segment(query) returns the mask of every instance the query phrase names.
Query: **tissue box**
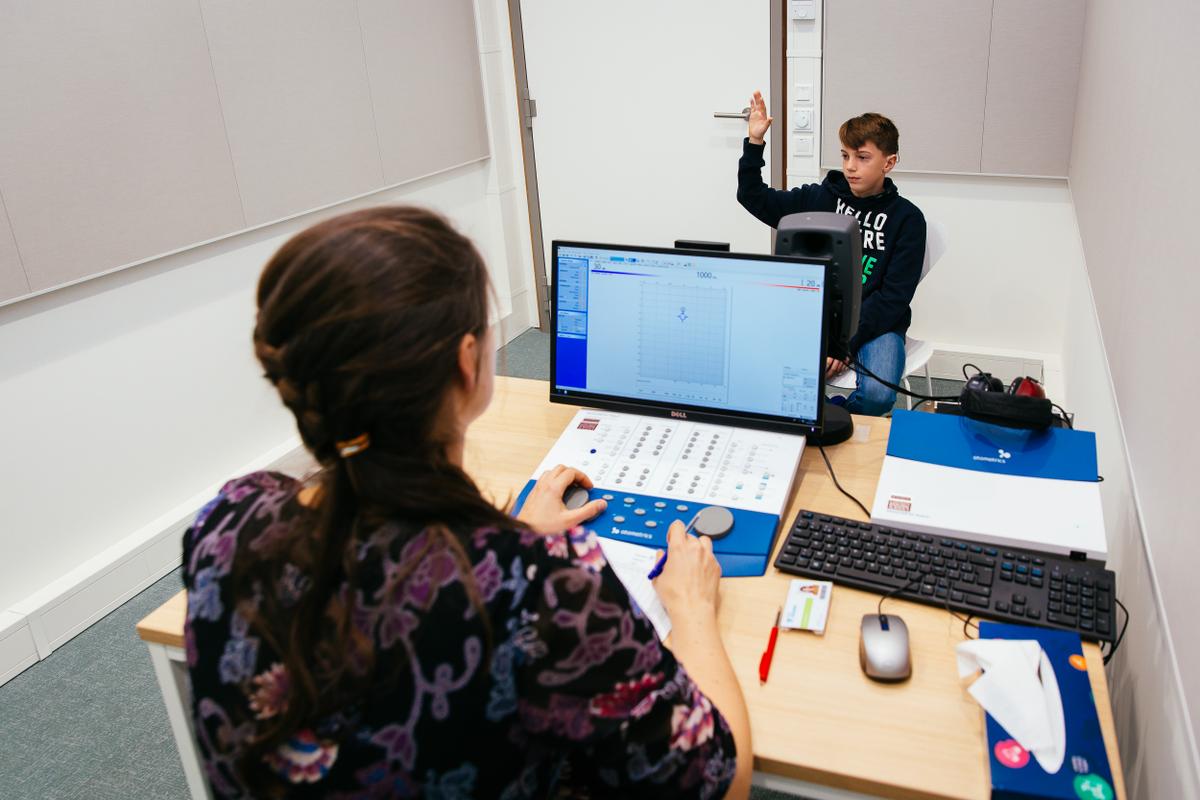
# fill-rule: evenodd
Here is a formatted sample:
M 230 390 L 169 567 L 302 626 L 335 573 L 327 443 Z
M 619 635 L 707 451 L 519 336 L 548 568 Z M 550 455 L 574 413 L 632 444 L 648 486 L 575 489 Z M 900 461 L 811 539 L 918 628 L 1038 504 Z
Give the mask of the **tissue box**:
M 979 624 L 979 637 L 988 639 L 1035 640 L 1039 642 L 1053 668 L 1062 699 L 1066 733 L 1066 754 L 1061 768 L 1054 774 L 1045 773 L 1035 758 L 1015 741 L 989 714 L 985 716 L 993 800 L 1029 800 L 1044 798 L 1068 800 L 1111 800 L 1115 797 L 1112 778 L 1079 636 L 1075 633 L 984 621 Z

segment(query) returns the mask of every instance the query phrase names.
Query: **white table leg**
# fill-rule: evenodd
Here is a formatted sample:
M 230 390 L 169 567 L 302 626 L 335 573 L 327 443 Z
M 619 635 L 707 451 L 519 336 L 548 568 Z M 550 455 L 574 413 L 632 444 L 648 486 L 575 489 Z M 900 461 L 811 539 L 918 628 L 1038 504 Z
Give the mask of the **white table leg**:
M 181 760 L 190 795 L 195 800 L 211 800 L 212 795 L 204 778 L 189 711 L 189 696 L 186 657 L 183 649 L 147 642 L 151 660 L 163 697 L 170 725 Z

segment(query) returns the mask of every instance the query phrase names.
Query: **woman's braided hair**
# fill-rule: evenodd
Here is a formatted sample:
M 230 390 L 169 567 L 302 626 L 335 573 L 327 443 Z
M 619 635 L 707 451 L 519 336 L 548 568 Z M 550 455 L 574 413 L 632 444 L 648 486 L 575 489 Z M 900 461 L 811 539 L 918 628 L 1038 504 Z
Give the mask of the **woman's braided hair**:
M 265 377 L 275 386 L 284 404 L 294 415 L 303 441 L 320 463 L 324 463 L 335 454 L 324 452 L 325 447 L 331 443 L 321 409 L 319 382 L 312 381 L 302 386 L 289 376 L 285 363 L 284 350 L 256 339 L 254 353 L 264 368 Z
M 355 581 L 357 544 L 367 535 L 409 539 L 424 530 L 425 544 L 388 587 L 395 597 L 409 574 L 433 550 L 451 552 L 471 602 L 483 610 L 462 539 L 480 526 L 514 527 L 513 521 L 483 498 L 471 479 L 446 454 L 458 434 L 446 412 L 448 390 L 461 381 L 457 352 L 465 335 L 483 339 L 488 329 L 489 285 L 485 265 L 472 243 L 434 212 L 412 207 L 379 207 L 339 216 L 305 230 L 283 245 L 265 268 L 258 285 L 254 349 L 265 375 L 294 416 L 303 442 L 320 464 L 312 526 L 264 547 L 240 545 L 234 561 L 233 586 L 240 613 L 285 661 L 290 693 L 282 714 L 262 723 L 237 765 L 239 777 L 255 796 L 282 796 L 287 790 L 263 765 L 263 757 L 299 729 L 364 699 L 373 689 L 374 636 L 354 626 L 353 591 L 339 596 L 337 586 Z M 312 578 L 298 604 L 285 608 L 264 586 L 274 586 L 288 561 Z M 349 459 L 340 457 L 337 442 L 366 434 L 371 445 Z

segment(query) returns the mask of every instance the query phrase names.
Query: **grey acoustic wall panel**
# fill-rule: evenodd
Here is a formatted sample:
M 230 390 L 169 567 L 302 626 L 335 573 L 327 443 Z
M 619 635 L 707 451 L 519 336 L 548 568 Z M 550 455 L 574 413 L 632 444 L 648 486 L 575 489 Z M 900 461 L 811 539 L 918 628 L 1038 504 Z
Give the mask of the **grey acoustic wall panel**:
M 221 102 L 247 222 L 252 225 L 267 222 L 370 191 L 384 185 L 355 0 L 201 0 Z M 422 75 L 404 75 L 402 79 L 419 84 Z
M 983 172 L 1059 176 L 1066 176 L 1070 151 L 1083 32 L 1085 0 L 996 0 L 993 13 L 981 168 Z
M 488 155 L 490 151 L 472 2 L 468 0 L 359 0 L 364 46 L 386 181 L 391 184 Z
M 988 60 L 988 45 L 992 0 L 907 0 L 893 3 L 874 0 L 838 0 L 826 2 L 823 53 L 822 166 L 840 168 L 838 129 L 847 118 L 869 111 L 882 113 L 894 119 L 900 131 L 900 169 L 979 172 Z
M 47 288 L 244 227 L 215 89 L 200 14 L 195 3 L 128 0 L 15 2 L 3 0 L 0 9 L 0 180 L 14 234 L 32 290 Z
M 29 286 L 21 264 L 8 221 L 2 195 L 0 195 L 0 302 L 26 294 L 29 290 Z

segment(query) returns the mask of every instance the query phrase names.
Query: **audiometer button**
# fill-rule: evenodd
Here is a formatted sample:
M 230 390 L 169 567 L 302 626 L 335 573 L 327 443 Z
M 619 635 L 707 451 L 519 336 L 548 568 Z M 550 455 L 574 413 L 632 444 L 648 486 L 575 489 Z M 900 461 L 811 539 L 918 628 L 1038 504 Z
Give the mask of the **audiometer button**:
M 627 505 L 631 505 L 635 502 L 635 498 L 627 496 L 623 498 L 623 502 Z
M 656 528 L 659 524 L 653 520 L 649 520 L 644 523 L 647 528 L 652 529 Z
M 666 503 L 662 501 L 656 501 L 653 506 L 657 509 L 663 509 L 666 507 Z
M 619 524 L 624 523 L 626 520 L 625 516 L 617 515 L 613 517 L 613 522 Z
M 604 494 L 603 496 L 602 494 L 602 499 L 606 500 L 607 501 L 612 501 L 615 497 L 611 494 Z
M 634 514 L 638 516 L 643 516 L 647 513 L 645 509 L 641 508 L 634 508 Z
M 689 506 L 685 504 L 679 504 L 675 506 L 677 511 L 684 512 L 688 510 Z

